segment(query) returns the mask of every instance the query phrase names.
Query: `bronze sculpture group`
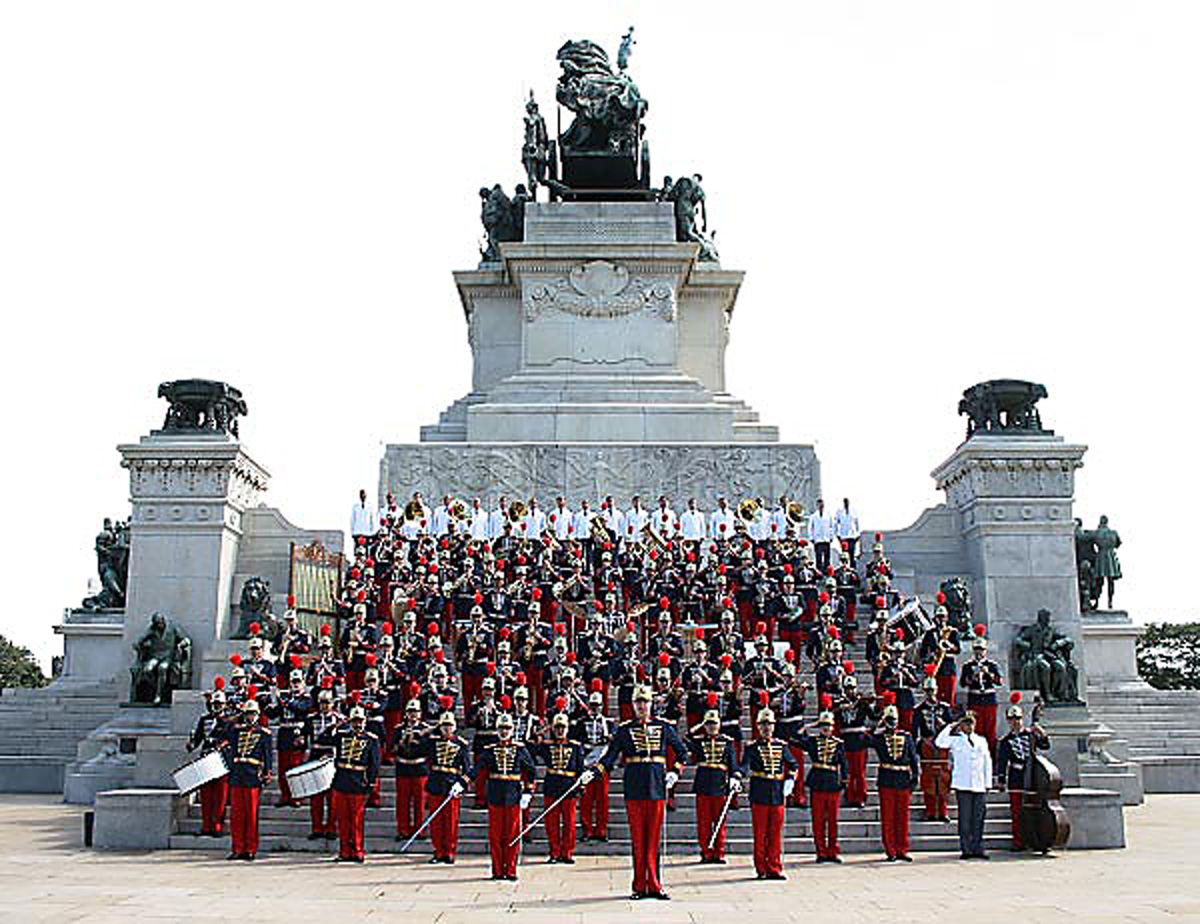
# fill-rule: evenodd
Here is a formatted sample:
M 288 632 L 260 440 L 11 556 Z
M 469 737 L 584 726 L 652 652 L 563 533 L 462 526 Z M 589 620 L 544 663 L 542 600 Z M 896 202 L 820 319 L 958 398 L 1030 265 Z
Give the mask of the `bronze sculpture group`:
M 190 688 L 192 668 L 192 651 L 190 639 L 158 613 L 151 615 L 149 628 L 133 646 L 135 661 L 131 669 L 131 686 L 129 699 L 131 704 L 165 705 L 170 703 L 173 690 Z

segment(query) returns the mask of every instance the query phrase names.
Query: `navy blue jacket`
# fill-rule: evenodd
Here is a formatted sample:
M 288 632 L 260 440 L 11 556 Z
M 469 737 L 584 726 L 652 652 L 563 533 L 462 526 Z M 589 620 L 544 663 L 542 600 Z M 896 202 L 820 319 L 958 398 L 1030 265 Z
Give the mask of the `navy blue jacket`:
M 620 724 L 596 769 L 610 773 L 618 760 L 624 760 L 624 795 L 626 800 L 662 800 L 666 798 L 666 780 L 668 748 L 677 762 L 685 762 L 688 749 L 673 725 L 652 717 L 645 725 L 635 720 Z

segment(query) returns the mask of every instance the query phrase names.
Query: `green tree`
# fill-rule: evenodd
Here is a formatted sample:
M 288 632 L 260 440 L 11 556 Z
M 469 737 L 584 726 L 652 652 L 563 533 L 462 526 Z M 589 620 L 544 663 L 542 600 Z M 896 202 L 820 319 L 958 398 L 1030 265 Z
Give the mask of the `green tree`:
M 27 648 L 16 645 L 0 635 L 0 688 L 21 687 L 41 687 L 47 684 L 48 680 L 43 674 L 32 653 Z
M 1138 671 L 1143 680 L 1158 689 L 1200 689 L 1200 623 L 1150 623 L 1137 645 Z

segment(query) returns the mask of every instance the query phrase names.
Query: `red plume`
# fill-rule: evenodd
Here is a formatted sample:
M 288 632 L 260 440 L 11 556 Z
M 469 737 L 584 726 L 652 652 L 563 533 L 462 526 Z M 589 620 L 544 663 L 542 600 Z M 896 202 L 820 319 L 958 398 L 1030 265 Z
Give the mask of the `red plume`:
M 300 656 L 294 654 L 290 656 L 290 664 L 293 669 L 297 669 L 301 667 L 302 662 Z
M 512 700 L 507 694 L 501 697 L 500 705 L 503 709 L 507 710 L 512 708 Z
M 356 597 L 356 602 L 364 602 L 366 598 L 366 592 L 363 590 L 358 590 Z
M 722 599 L 722 607 L 726 609 L 731 609 L 733 605 L 732 598 L 727 596 Z
M 560 696 L 555 699 L 555 708 L 559 711 L 565 711 L 567 705 L 567 701 L 565 697 Z
M 295 601 L 296 599 L 294 595 L 287 595 L 287 606 L 289 609 L 295 607 Z
M 576 652 L 572 651 L 568 651 L 566 655 L 566 659 L 567 663 L 571 664 L 575 664 L 577 661 L 577 657 Z
M 849 674 L 855 674 L 855 666 L 853 660 L 845 660 L 842 662 L 842 666 L 844 673 Z
M 658 659 L 660 665 L 665 667 L 670 665 L 671 658 L 669 653 L 664 651 L 659 654 Z
M 931 677 L 935 676 L 937 668 L 933 663 L 928 663 L 924 665 L 924 671 L 925 675 Z
M 331 635 L 331 629 L 330 625 L 326 624 L 321 624 L 319 632 L 322 637 L 327 637 Z
M 223 690 L 225 686 L 225 681 L 224 676 L 218 675 L 214 678 L 213 685 L 216 690 Z
M 790 575 L 793 573 L 793 569 L 791 563 L 785 563 L 783 569 L 785 574 Z
M 877 596 L 875 599 L 875 607 L 877 610 L 886 609 L 887 605 L 886 598 L 883 596 Z
M 883 538 L 883 534 L 880 532 L 876 532 L 874 535 L 874 542 L 881 542 Z
M 531 592 L 531 600 L 540 600 L 542 596 L 542 591 L 540 587 L 534 587 Z
M 885 690 L 882 695 L 881 699 L 885 706 L 888 705 L 894 705 L 896 702 L 896 695 L 895 691 L 889 690 Z
M 757 635 L 765 635 L 767 630 L 767 626 L 766 622 L 761 620 L 756 623 L 755 629 Z
M 230 656 L 230 662 L 234 667 L 241 666 L 242 662 L 242 657 L 239 653 L 235 653 Z
M 831 624 L 828 628 L 828 634 L 830 638 L 835 639 L 840 639 L 840 634 L 837 626 Z
M 393 635 L 394 628 L 391 622 L 384 622 L 381 626 L 381 633 L 384 635 L 389 636 Z
M 435 661 L 439 663 L 443 663 L 445 659 L 445 653 L 443 649 L 437 648 L 434 654 Z
M 509 626 L 503 626 L 499 632 L 499 636 L 501 640 L 509 640 L 511 633 Z
M 257 622 L 252 622 L 249 627 L 249 633 L 252 637 L 257 636 L 261 633 L 261 625 Z
M 414 598 L 408 598 L 406 605 L 406 611 L 415 611 L 416 607 L 416 602 Z
M 721 657 L 721 663 L 723 667 L 727 669 L 730 668 L 733 662 L 732 656 L 729 654 L 723 654 Z
M 565 625 L 561 623 L 554 623 L 554 633 L 557 637 L 565 634 Z
M 700 626 L 695 629 L 695 638 L 698 640 L 703 641 L 705 637 L 704 630 L 704 626 Z
M 590 687 L 592 692 L 603 691 L 603 680 L 598 677 L 592 679 Z
M 523 672 L 517 672 L 515 675 L 515 681 L 518 686 L 524 686 L 526 683 L 526 674 Z
M 660 608 L 664 609 L 669 608 L 670 604 L 670 599 L 664 596 L 660 598 L 659 603 Z
M 604 607 L 603 601 L 599 599 L 593 600 L 594 609 L 598 612 L 602 612 Z
M 257 698 L 258 692 L 256 685 L 250 685 L 247 687 L 246 694 L 248 699 L 252 700 Z
M 368 667 L 372 667 L 376 666 L 377 662 L 377 658 L 375 654 L 369 653 L 364 657 L 365 662 Z
M 986 627 L 982 624 L 976 624 L 974 627 L 974 634 L 978 637 L 984 637 L 986 634 Z
M 769 698 L 767 690 L 760 690 L 758 694 L 758 699 L 760 706 L 764 707 L 768 706 L 769 702 Z
M 789 647 L 785 652 L 785 660 L 788 662 L 795 662 L 795 650 Z
M 936 596 L 936 603 L 939 605 L 944 605 L 946 601 L 946 596 L 944 592 L 939 591 Z
M 483 601 L 483 594 L 477 591 L 474 595 L 473 601 L 475 605 L 481 605 Z
M 822 694 L 820 697 L 820 707 L 823 709 L 828 709 L 832 707 L 832 696 L 829 694 Z
M 321 685 L 322 689 L 331 689 L 333 685 L 333 677 L 328 675 L 322 678 Z
M 415 699 L 421 694 L 421 685 L 415 681 L 409 683 L 409 699 Z
M 452 709 L 454 701 L 452 697 L 448 695 L 439 696 L 439 704 L 444 711 L 448 711 Z
M 1010 696 L 1010 703 L 1015 704 L 1019 704 L 1022 699 L 1022 693 L 1019 691 L 1013 691 Z
M 706 703 L 709 708 L 715 708 L 718 703 L 718 694 L 714 692 L 708 692 L 706 699 Z
M 818 600 L 820 604 L 825 604 L 829 603 L 830 599 L 829 593 L 825 591 L 821 591 L 819 595 Z
M 636 626 L 633 621 L 629 621 L 626 625 L 626 633 L 634 633 L 636 630 Z
M 900 641 L 904 641 L 905 635 L 903 627 L 897 626 L 894 632 L 895 638 Z
M 488 676 L 493 676 L 495 673 L 495 665 L 493 661 L 488 661 L 486 665 L 486 671 Z
M 436 622 L 430 622 L 427 627 L 427 634 L 431 636 L 438 636 L 440 633 L 440 628 Z
M 354 690 L 351 695 L 351 698 L 354 704 L 357 705 L 361 703 L 361 690 Z

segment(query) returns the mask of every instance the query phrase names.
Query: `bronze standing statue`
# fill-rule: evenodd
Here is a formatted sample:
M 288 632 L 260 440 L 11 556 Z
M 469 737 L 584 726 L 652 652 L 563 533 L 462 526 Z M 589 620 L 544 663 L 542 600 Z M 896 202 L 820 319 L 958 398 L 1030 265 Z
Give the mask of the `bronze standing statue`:
M 1096 547 L 1096 577 L 1104 582 L 1106 589 L 1108 610 L 1113 608 L 1114 583 L 1122 577 L 1120 565 L 1116 550 L 1122 544 L 1119 534 L 1108 526 L 1108 519 L 1106 515 L 1101 515 L 1097 529 L 1091 534 Z
M 526 104 L 526 113 L 524 121 L 524 142 L 522 150 L 522 161 L 526 174 L 530 196 L 536 200 L 536 191 L 539 184 L 545 184 L 550 158 L 550 142 L 544 117 L 540 113 L 532 91 Z
M 97 557 L 97 566 L 101 588 L 98 593 L 83 600 L 81 605 L 83 609 L 123 608 L 125 604 L 129 559 L 129 527 L 127 523 L 104 518 L 102 530 L 95 539 L 95 550 Z

